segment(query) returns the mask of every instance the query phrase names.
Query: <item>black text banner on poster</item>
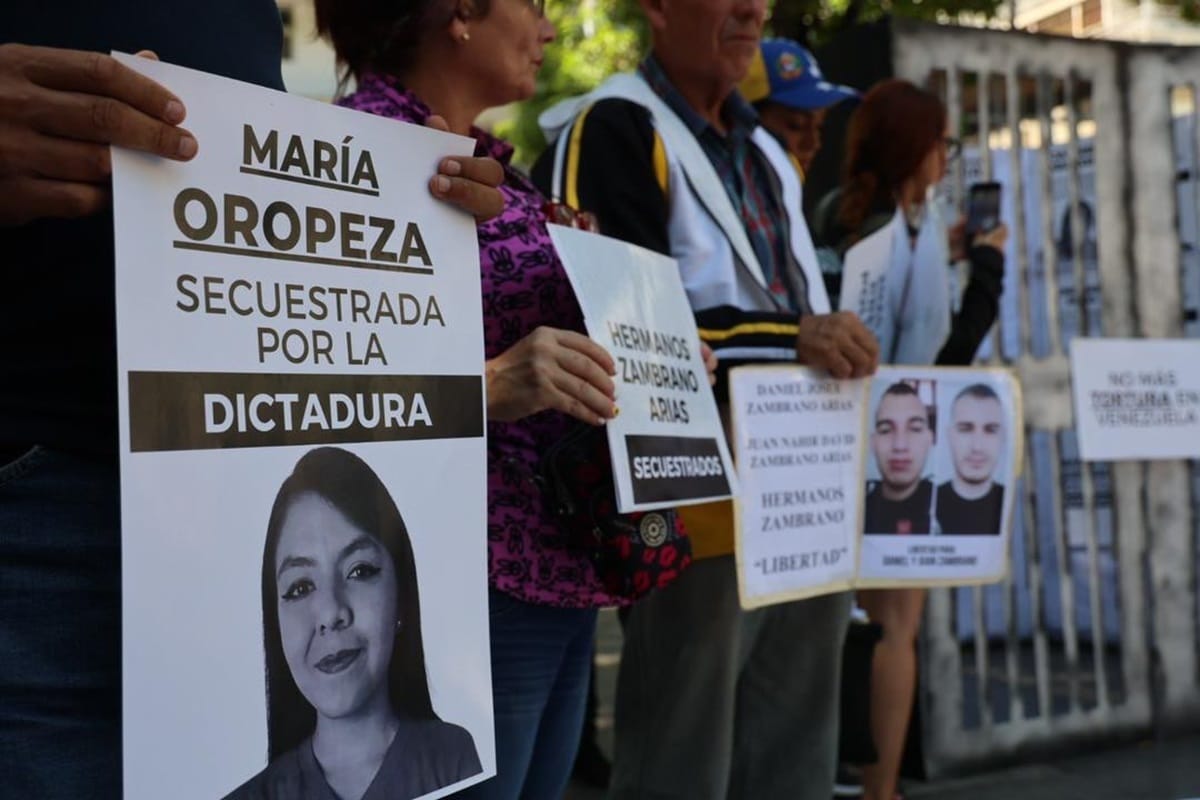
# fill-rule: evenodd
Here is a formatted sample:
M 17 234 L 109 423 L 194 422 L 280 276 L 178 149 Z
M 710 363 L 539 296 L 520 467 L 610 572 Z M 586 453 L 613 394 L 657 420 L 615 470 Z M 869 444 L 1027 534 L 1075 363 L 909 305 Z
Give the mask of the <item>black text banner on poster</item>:
M 132 452 L 147 452 L 479 437 L 483 435 L 482 385 L 478 376 L 406 376 L 298 374 L 147 372 L 129 373 L 130 436 Z
M 730 493 L 730 488 L 717 441 L 711 438 L 694 438 L 669 436 L 627 435 L 625 439 L 630 468 L 634 498 L 637 503 L 656 503 L 692 497 L 697 494 L 720 495 Z

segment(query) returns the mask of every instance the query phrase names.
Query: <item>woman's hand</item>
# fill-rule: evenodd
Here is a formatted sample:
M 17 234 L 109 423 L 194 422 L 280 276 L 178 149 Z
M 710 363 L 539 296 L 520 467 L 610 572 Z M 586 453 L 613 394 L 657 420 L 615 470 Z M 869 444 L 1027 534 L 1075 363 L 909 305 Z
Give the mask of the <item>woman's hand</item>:
M 701 340 L 700 345 L 700 354 L 707 372 L 708 380 L 711 386 L 715 385 L 717 380 L 718 359 L 712 349 L 706 343 Z
M 960 217 L 958 221 L 948 228 L 948 239 L 950 259 L 950 263 L 956 263 L 966 258 L 966 217 Z
M 553 409 L 570 415 L 590 424 L 599 425 L 616 416 L 614 375 L 616 366 L 606 350 L 583 334 L 541 326 L 498 356 L 487 361 L 485 367 L 488 417 L 493 420 L 512 422 L 544 410 Z
M 1002 223 L 991 230 L 977 234 L 972 241 L 972 247 L 991 247 L 1003 254 L 1008 236 L 1008 231 L 1007 226 Z
M 430 180 L 429 187 L 432 194 L 439 199 L 452 204 L 473 215 L 477 221 L 485 221 L 498 215 L 504 210 L 504 199 L 498 188 L 502 184 L 504 177 L 503 167 L 495 159 L 484 157 L 452 157 L 441 160 L 437 174 Z M 442 117 L 435 115 L 428 118 L 426 126 L 441 131 L 449 131 L 448 125 Z

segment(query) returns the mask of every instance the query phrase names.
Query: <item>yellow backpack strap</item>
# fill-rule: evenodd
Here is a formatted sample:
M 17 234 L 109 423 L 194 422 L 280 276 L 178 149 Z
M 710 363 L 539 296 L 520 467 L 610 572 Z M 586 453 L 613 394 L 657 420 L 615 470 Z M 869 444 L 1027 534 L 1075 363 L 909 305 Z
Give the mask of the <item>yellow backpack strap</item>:
M 653 133 L 654 137 L 652 159 L 656 180 L 664 196 L 669 198 L 669 168 L 664 143 L 658 131 L 654 129 Z
M 587 106 L 576 118 L 568 130 L 563 132 L 559 141 L 559 150 L 556 156 L 556 172 L 561 171 L 561 200 L 572 208 L 581 209 L 578 187 L 579 165 L 583 134 L 587 118 L 593 106 Z M 656 182 L 666 198 L 669 194 L 669 165 L 663 139 L 656 129 L 652 129 L 654 138 L 652 153 L 652 164 Z M 559 180 L 554 180 L 555 187 L 559 187 Z
M 592 106 L 588 106 L 578 116 L 571 127 L 564 172 L 564 202 L 572 208 L 576 209 L 580 208 L 578 189 L 578 181 L 580 154 L 584 125 Z

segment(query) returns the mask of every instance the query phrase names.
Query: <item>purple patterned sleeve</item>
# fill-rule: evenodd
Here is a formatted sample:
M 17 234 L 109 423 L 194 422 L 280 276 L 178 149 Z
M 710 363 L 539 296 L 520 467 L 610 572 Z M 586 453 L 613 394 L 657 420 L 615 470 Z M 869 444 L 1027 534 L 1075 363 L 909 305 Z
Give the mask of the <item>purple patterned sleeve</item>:
M 514 423 L 488 423 L 488 537 L 490 582 L 495 588 L 527 602 L 562 607 L 593 607 L 623 604 L 624 600 L 606 593 L 585 554 L 569 549 L 545 508 L 540 491 L 534 481 L 540 454 L 575 424 L 562 413 L 546 411 Z M 478 225 L 486 357 L 493 359 L 542 325 L 584 333 L 582 313 L 546 229 L 543 195 L 511 165 L 512 146 L 481 130 L 473 129 L 477 155 L 488 155 L 504 164 L 506 179 L 501 189 L 506 205 L 501 215 Z M 337 101 L 343 106 L 402 121 L 423 124 L 432 112 L 421 100 L 387 76 L 364 75 L 354 93 Z

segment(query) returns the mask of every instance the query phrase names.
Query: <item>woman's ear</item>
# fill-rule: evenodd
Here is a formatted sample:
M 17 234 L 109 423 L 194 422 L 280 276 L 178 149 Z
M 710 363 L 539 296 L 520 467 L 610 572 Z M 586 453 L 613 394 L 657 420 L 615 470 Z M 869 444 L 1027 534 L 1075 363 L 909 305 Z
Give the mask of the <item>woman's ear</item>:
M 476 6 L 472 0 L 456 0 L 455 9 L 447 28 L 447 33 L 454 42 L 469 41 L 469 21 L 476 16 Z

